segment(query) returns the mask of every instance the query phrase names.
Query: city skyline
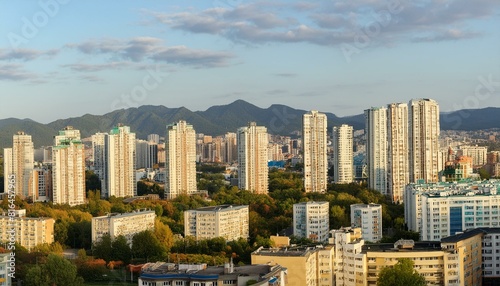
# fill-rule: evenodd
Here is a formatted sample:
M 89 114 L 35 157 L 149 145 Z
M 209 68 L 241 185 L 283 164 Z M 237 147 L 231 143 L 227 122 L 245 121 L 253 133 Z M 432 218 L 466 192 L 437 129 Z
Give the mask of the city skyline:
M 148 105 L 162 105 L 173 108 L 182 106 L 196 111 L 242 99 L 262 108 L 278 103 L 306 110 L 318 110 L 344 116 L 361 114 L 366 108 L 383 106 L 388 102 L 407 102 L 412 98 L 434 98 L 444 112 L 470 108 L 500 107 L 500 61 L 500 33 L 498 29 L 500 3 L 491 0 L 469 1 L 430 1 L 419 3 L 404 1 L 295 1 L 270 3 L 238 0 L 234 1 L 217 0 L 198 3 L 194 1 L 144 2 L 127 1 L 102 3 L 53 0 L 36 2 L 1 2 L 5 23 L 0 30 L 0 86 L 4 91 L 0 108 L 0 118 L 29 118 L 42 123 L 89 113 L 99 115 L 118 109 Z M 29 104 L 24 102 L 51 104 Z

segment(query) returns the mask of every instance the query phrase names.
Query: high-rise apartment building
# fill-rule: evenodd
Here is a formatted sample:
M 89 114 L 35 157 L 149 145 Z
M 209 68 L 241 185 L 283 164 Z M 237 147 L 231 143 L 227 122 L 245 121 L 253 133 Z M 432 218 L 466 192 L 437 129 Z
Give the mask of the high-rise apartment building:
M 46 243 L 50 244 L 54 242 L 54 230 L 55 220 L 52 218 L 46 218 L 26 217 L 26 210 L 24 209 L 12 211 L 10 210 L 3 210 L 0 214 L 0 241 L 4 242 L 8 241 L 12 238 L 10 230 L 15 229 L 15 241 L 29 250 L 33 249 L 35 246 Z
M 137 139 L 136 142 L 136 169 L 140 169 L 144 168 L 151 169 L 155 167 L 158 163 L 158 144 L 152 141 L 141 140 Z
M 404 188 L 409 182 L 408 131 L 408 105 L 405 103 L 393 103 L 388 105 L 387 112 L 387 131 L 388 153 L 388 168 L 387 166 L 388 194 L 394 203 L 403 203 Z
M 382 206 L 379 204 L 354 204 L 350 206 L 351 212 L 351 226 L 355 228 L 360 228 L 362 232 L 362 238 L 367 241 L 374 242 L 378 242 L 382 237 Z
M 221 205 L 217 206 L 204 207 L 193 210 L 184 211 L 184 231 L 186 236 L 193 236 L 196 240 L 209 239 L 219 237 L 223 237 L 228 241 L 237 240 L 240 238 L 248 239 L 249 235 L 249 206 L 244 206 Z
M 224 138 L 225 140 L 225 162 L 230 164 L 237 161 L 238 156 L 237 141 L 237 137 L 236 133 L 229 132 L 227 133 L 226 133 Z
M 4 148 L 4 192 L 8 192 L 8 180 L 11 175 L 15 176 L 15 194 L 23 198 L 33 197 L 32 174 L 34 166 L 34 148 L 31 135 L 28 135 L 23 132 L 19 132 L 15 135 L 13 135 L 13 144 L 12 148 Z
M 310 239 L 316 242 L 327 242 L 329 233 L 329 202 L 306 202 L 298 203 L 293 205 L 293 234 L 298 237 Z
M 365 118 L 366 156 L 368 179 L 368 187 L 372 189 L 376 190 L 385 195 L 388 195 L 387 173 L 388 163 L 387 161 L 388 157 L 387 151 L 388 147 L 387 140 L 387 110 L 384 106 L 379 108 L 372 108 L 364 111 Z
M 451 235 L 462 232 L 468 229 L 487 227 L 500 227 L 500 181 L 495 180 L 483 181 L 445 182 L 430 184 L 411 184 L 407 186 L 404 200 L 405 202 L 405 221 L 408 226 L 409 230 L 420 232 L 421 240 L 438 240 Z
M 52 200 L 54 204 L 68 204 L 72 206 L 85 203 L 85 161 L 84 146 L 80 139 L 80 131 L 69 126 L 60 131 L 58 135 L 54 137 L 54 145 L 52 149 Z
M 314 110 L 303 115 L 303 140 L 304 180 L 304 187 L 306 192 L 324 192 L 327 190 L 328 176 L 327 142 L 327 119 L 326 115 Z
M 101 197 L 106 198 L 113 196 L 119 197 L 134 196 L 137 194 L 137 190 L 135 174 L 136 165 L 136 135 L 130 131 L 131 127 L 120 125 L 110 130 L 110 133 L 98 133 L 92 136 L 92 141 L 94 152 L 94 166 L 95 172 L 101 181 Z
M 132 243 L 133 236 L 138 233 L 147 230 L 154 230 L 156 216 L 155 211 L 147 210 L 143 210 L 141 211 L 136 211 L 129 213 L 125 213 L 121 214 L 117 213 L 113 213 L 103 216 L 92 218 L 91 226 L 92 230 L 92 243 L 99 241 L 103 236 L 109 234 L 112 240 L 121 235 L 122 235 L 126 238 L 129 245 L 133 244 Z
M 338 127 L 333 127 L 333 153 L 334 175 L 334 183 L 352 183 L 354 174 L 353 165 L 353 127 L 345 124 Z
M 439 169 L 439 135 L 440 131 L 439 114 L 439 105 L 435 100 L 429 99 L 415 99 L 410 101 L 409 108 L 409 157 L 410 171 L 409 182 L 413 183 L 421 181 L 426 182 L 437 182 Z
M 166 159 L 165 165 L 166 169 L 165 198 L 172 199 L 182 194 L 190 195 L 197 191 L 196 178 L 196 134 L 192 125 L 185 123 L 187 122 L 182 120 L 178 122 L 167 126 L 167 132 L 165 144 Z
M 262 126 L 257 126 L 255 122 L 250 122 L 248 126 L 239 128 L 237 133 L 238 155 L 238 170 L 239 188 L 259 194 L 267 194 L 268 190 L 268 137 L 267 128 Z
M 457 156 L 467 156 L 472 158 L 473 162 L 473 167 L 476 168 L 480 168 L 487 164 L 487 155 L 488 147 L 486 146 L 479 146 L 475 145 L 477 146 L 460 146 L 458 152 L 457 151 Z

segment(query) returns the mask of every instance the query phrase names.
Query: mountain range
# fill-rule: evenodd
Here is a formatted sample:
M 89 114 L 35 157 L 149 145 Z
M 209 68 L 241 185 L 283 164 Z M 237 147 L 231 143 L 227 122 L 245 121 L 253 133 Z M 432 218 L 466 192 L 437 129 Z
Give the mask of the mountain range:
M 159 134 L 164 137 L 167 125 L 183 119 L 194 126 L 196 132 L 211 135 L 222 135 L 228 132 L 236 132 L 237 128 L 247 125 L 251 121 L 255 121 L 259 125 L 267 126 L 269 133 L 274 134 L 288 135 L 294 131 L 301 130 L 302 115 L 308 111 L 277 104 L 264 109 L 242 100 L 238 100 L 227 105 L 213 106 L 204 111 L 192 111 L 184 107 L 176 108 L 170 108 L 163 106 L 144 106 L 118 110 L 102 115 L 94 115 L 88 114 L 78 117 L 58 120 L 47 124 L 43 124 L 29 119 L 21 119 L 9 118 L 0 120 L 0 148 L 12 146 L 12 135 L 19 131 L 23 131 L 32 136 L 35 147 L 52 145 L 53 137 L 60 130 L 67 126 L 71 126 L 81 131 L 82 139 L 98 132 L 107 132 L 120 123 L 130 126 L 132 131 L 136 133 L 137 138 L 145 139 L 148 134 Z M 472 130 L 496 128 L 500 128 L 500 108 L 485 108 L 483 109 L 470 109 L 441 114 L 441 130 Z M 345 124 L 352 125 L 355 130 L 364 129 L 364 114 L 342 117 L 326 112 L 329 127 Z

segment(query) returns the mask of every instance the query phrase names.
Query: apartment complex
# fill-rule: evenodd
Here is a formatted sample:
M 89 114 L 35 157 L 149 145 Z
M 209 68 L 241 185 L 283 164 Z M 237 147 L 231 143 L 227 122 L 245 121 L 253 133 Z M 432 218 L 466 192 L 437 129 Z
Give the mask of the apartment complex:
M 22 246 L 29 250 L 33 249 L 37 245 L 46 243 L 50 244 L 54 242 L 54 228 L 55 220 L 51 218 L 38 218 L 26 217 L 26 209 L 16 210 L 13 216 L 8 214 L 7 211 L 3 210 L 0 216 L 0 241 L 7 242 L 10 238 L 10 230 L 15 228 L 15 233 L 16 241 Z
M 119 197 L 134 196 L 137 194 L 137 190 L 135 174 L 136 152 L 136 135 L 130 131 L 130 127 L 121 125 L 111 129 L 109 133 L 98 133 L 92 136 L 92 141 L 94 156 L 94 166 L 95 172 L 101 181 L 101 195 L 104 199 L 113 196 Z
M 353 156 L 353 127 L 345 124 L 338 127 L 333 127 L 333 153 L 334 175 L 334 183 L 351 183 L 354 177 Z
M 366 152 L 366 157 L 368 177 L 368 187 L 372 189 L 376 190 L 385 195 L 389 195 L 388 190 L 388 180 L 387 182 L 388 164 L 387 160 L 388 158 L 388 143 L 387 139 L 388 134 L 387 115 L 387 108 L 382 107 L 378 108 L 374 108 L 368 109 L 364 111 L 365 119 Z
M 411 184 L 407 186 L 405 197 L 405 220 L 410 230 L 420 232 L 422 240 L 438 240 L 454 234 L 462 232 L 468 229 L 487 227 L 499 227 L 500 223 L 500 217 L 499 213 L 500 207 L 500 181 L 496 180 L 478 181 L 445 182 L 430 184 Z
M 410 101 L 409 108 L 409 163 L 410 167 L 409 178 L 410 183 L 414 183 L 422 181 L 427 183 L 434 182 L 438 182 L 438 173 L 440 170 L 438 162 L 439 152 L 439 135 L 440 131 L 439 114 L 439 105 L 435 100 L 429 99 L 415 99 Z
M 327 242 L 329 233 L 329 202 L 316 202 L 312 201 L 310 202 L 306 202 L 298 203 L 293 205 L 293 234 L 298 237 L 311 239 L 312 241 L 319 242 Z
M 156 263 L 147 263 L 142 268 L 141 275 L 138 280 L 138 285 L 144 286 L 171 285 L 215 286 L 219 285 L 230 286 L 237 286 L 248 285 L 263 286 L 294 285 L 287 283 L 287 269 L 279 265 L 272 266 L 268 265 L 255 265 L 235 266 L 231 263 L 224 264 L 224 267 L 212 266 L 208 266 L 205 264 L 181 264 L 158 262 Z
M 80 131 L 69 126 L 59 132 L 54 138 L 54 145 L 52 149 L 52 200 L 54 204 L 68 204 L 71 206 L 82 204 L 86 202 L 85 187 L 85 160 L 84 147 L 80 139 Z
M 393 103 L 388 105 L 387 110 L 387 139 L 388 145 L 387 172 L 388 194 L 392 199 L 393 202 L 402 203 L 403 201 L 404 190 L 409 181 L 408 132 L 408 105 L 405 103 Z
M 138 169 L 146 168 L 147 169 L 151 169 L 155 167 L 158 163 L 158 143 L 151 141 L 142 140 L 136 139 L 136 157 L 135 168 Z
M 248 126 L 239 128 L 237 132 L 238 160 L 238 187 L 241 189 L 247 190 L 257 194 L 268 194 L 268 137 L 267 128 L 263 126 L 257 126 L 255 122 L 250 122 Z
M 362 237 L 365 241 L 374 242 L 378 242 L 382 237 L 382 205 L 378 204 L 354 204 L 350 206 L 351 214 L 351 226 L 354 228 L 360 228 L 362 231 Z
M 153 230 L 155 222 L 156 215 L 154 211 L 146 210 L 140 210 L 129 213 L 117 214 L 119 213 L 113 213 L 103 216 L 92 218 L 91 226 L 92 230 L 92 243 L 94 243 L 101 239 L 104 235 L 109 234 L 112 240 L 118 236 L 123 235 L 126 239 L 130 246 L 132 243 L 133 236 L 138 233 L 147 230 Z
M 248 239 L 249 235 L 249 210 L 248 206 L 219 205 L 219 206 L 204 207 L 194 210 L 189 210 L 184 212 L 184 231 L 185 235 L 194 237 L 198 240 L 222 237 L 229 241 L 236 240 L 240 238 Z
M 33 197 L 32 175 L 32 171 L 34 167 L 34 147 L 31 136 L 23 132 L 19 132 L 13 136 L 13 143 L 12 148 L 4 148 L 4 192 L 7 193 L 9 184 L 8 180 L 11 174 L 15 176 L 15 193 L 22 198 Z
M 290 247 L 278 249 L 279 248 L 265 248 L 261 247 L 251 254 L 251 264 L 267 264 L 273 266 L 280 265 L 288 269 L 287 281 L 287 285 L 298 286 L 329 286 L 334 285 L 333 259 L 334 255 L 334 248 L 330 246 L 324 247 Z
M 457 154 L 457 156 L 466 156 L 472 158 L 472 161 L 473 167 L 479 168 L 482 167 L 487 164 L 487 159 L 488 147 L 486 146 L 476 146 L 462 145 L 461 147 L 460 145 Z
M 331 231 L 330 243 L 335 246 L 334 274 L 337 286 L 359 286 L 363 285 L 376 286 L 379 272 L 385 267 L 390 267 L 396 264 L 399 259 L 405 258 L 413 261 L 415 270 L 424 277 L 428 285 L 445 285 L 449 286 L 470 285 L 481 285 L 482 271 L 481 253 L 484 230 L 476 230 L 449 237 L 440 241 L 431 241 L 415 242 L 411 240 L 400 240 L 393 244 L 365 244 L 360 236 L 361 230 L 357 228 L 345 228 Z
M 165 162 L 166 173 L 165 182 L 165 198 L 172 199 L 182 194 L 186 194 L 189 195 L 197 192 L 196 177 L 196 134 L 193 126 L 189 124 L 185 121 L 181 120 L 181 121 L 167 126 L 167 132 L 165 144 L 166 161 Z
M 303 128 L 302 139 L 303 145 L 304 177 L 304 188 L 306 192 L 325 192 L 327 189 L 328 177 L 327 140 L 327 116 L 324 114 L 314 110 L 303 115 Z

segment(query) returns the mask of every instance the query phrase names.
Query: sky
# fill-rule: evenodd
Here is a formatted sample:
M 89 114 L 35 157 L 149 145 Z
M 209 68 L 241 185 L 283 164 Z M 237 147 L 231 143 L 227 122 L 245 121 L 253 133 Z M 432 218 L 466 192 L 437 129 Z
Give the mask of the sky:
M 235 0 L 177 1 L 134 1 L 60 0 L 16 1 L 0 0 L 0 118 L 30 118 L 42 123 L 87 114 L 104 114 L 117 109 L 136 107 L 143 105 L 162 105 L 172 108 L 183 106 L 193 111 L 204 110 L 214 105 L 223 105 L 242 99 L 262 108 L 275 104 L 283 104 L 299 109 L 331 112 L 339 116 L 356 115 L 371 107 L 384 106 L 393 102 L 407 102 L 414 98 L 432 98 L 439 102 L 441 111 L 453 111 L 467 108 L 500 107 L 500 0 L 386 0 L 256 1 Z

